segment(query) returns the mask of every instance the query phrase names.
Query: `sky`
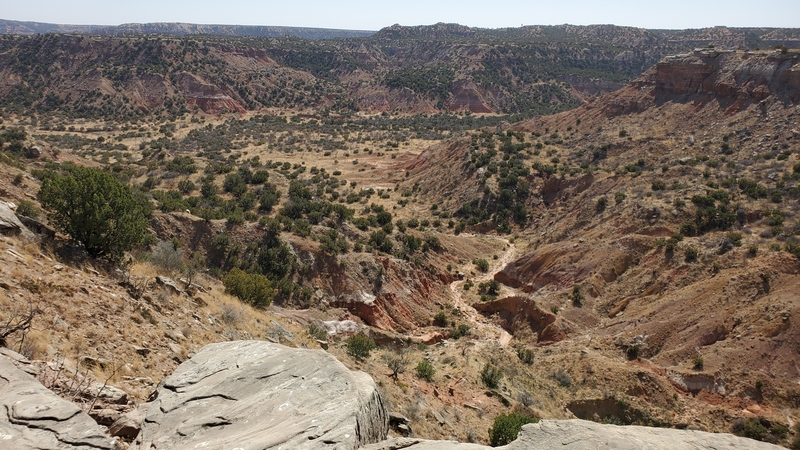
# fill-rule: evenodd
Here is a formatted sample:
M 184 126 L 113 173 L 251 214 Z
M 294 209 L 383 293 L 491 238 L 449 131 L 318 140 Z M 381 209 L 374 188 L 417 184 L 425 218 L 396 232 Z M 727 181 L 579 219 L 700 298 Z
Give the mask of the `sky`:
M 177 22 L 212 24 L 287 26 L 364 30 L 376 30 L 397 23 L 408 26 L 444 22 L 484 28 L 517 27 L 522 25 L 587 24 L 610 24 L 656 29 L 680 29 L 709 27 L 721 25 L 732 27 L 800 27 L 800 0 L 771 0 L 765 3 L 738 0 L 712 1 L 665 0 L 658 2 L 624 0 L 620 1 L 586 0 L 569 1 L 515 0 L 397 0 L 390 2 L 371 0 L 157 0 L 0 0 L 0 19 L 69 24 L 116 25 L 124 23 Z

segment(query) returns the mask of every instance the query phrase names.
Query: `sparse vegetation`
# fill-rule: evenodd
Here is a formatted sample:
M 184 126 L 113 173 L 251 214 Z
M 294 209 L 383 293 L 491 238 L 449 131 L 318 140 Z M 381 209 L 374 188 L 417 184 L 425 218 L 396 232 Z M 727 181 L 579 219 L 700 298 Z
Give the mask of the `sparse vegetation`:
M 675 42 L 661 39 L 671 31 L 648 34 L 646 51 L 631 45 L 612 27 L 602 27 L 603 44 L 589 43 L 583 29 L 463 30 L 440 24 L 437 29 L 386 29 L 376 41 L 322 40 L 193 36 L 113 39 L 118 50 L 105 49 L 105 37 L 94 38 L 97 76 L 109 82 L 103 89 L 79 93 L 66 81 L 87 47 L 85 38 L 61 35 L 0 38 L 0 48 L 11 66 L 0 113 L 0 169 L 4 171 L 4 200 L 17 202 L 17 214 L 36 218 L 36 179 L 75 176 L 71 161 L 94 167 L 123 185 L 144 214 L 155 234 L 115 252 L 119 270 L 109 272 L 104 260 L 85 259 L 86 246 L 47 237 L 56 210 L 46 205 L 39 225 L 25 221 L 42 239 L 32 244 L 10 235 L 0 240 L 4 283 L 0 283 L 0 304 L 47 298 L 47 323 L 30 329 L 22 346 L 16 333 L 8 341 L 27 355 L 49 357 L 62 346 L 81 346 L 83 355 L 98 360 L 108 353 L 132 356 L 120 381 L 124 387 L 140 376 L 155 380 L 206 343 L 223 339 L 269 339 L 300 346 L 323 347 L 373 375 L 397 411 L 408 415 L 416 436 L 471 438 L 500 411 L 561 413 L 564 403 L 586 399 L 579 391 L 602 393 L 602 407 L 622 410 L 596 419 L 604 422 L 670 425 L 664 419 L 692 410 L 716 431 L 733 421 L 724 404 L 712 412 L 694 395 L 645 396 L 628 384 L 630 369 L 663 379 L 664 355 L 683 355 L 685 366 L 702 372 L 704 363 L 662 336 L 696 327 L 700 341 L 719 338 L 721 320 L 736 358 L 724 360 L 726 383 L 765 405 L 791 405 L 790 379 L 772 361 L 786 361 L 786 346 L 763 352 L 739 352 L 753 334 L 767 343 L 785 338 L 792 322 L 790 253 L 800 258 L 797 209 L 800 176 L 793 108 L 779 91 L 723 119 L 715 108 L 730 102 L 680 100 L 653 105 L 652 98 L 627 88 L 620 95 L 648 113 L 588 114 L 586 108 L 515 124 L 518 119 L 577 104 L 568 88 L 573 79 L 592 80 L 591 91 L 635 77 Z M 219 88 L 249 111 L 203 113 L 181 99 L 183 89 L 169 90 L 161 105 L 144 106 L 125 92 L 147 75 L 174 82 L 190 73 Z M 477 94 L 496 114 L 449 111 L 462 78 L 475 83 Z M 490 396 L 479 408 L 452 408 L 431 397 L 451 388 Z M 742 423 L 741 433 L 790 444 L 776 416 L 754 423 Z M 451 57 L 452 42 L 476 64 L 416 63 L 403 55 Z M 382 327 L 380 351 L 365 333 L 348 337 L 347 318 Z M 67 41 L 76 61 L 42 61 L 40 53 Z M 380 97 L 390 104 L 411 91 L 407 105 L 376 114 L 369 102 Z M 187 293 L 176 295 L 154 285 L 156 275 L 170 275 Z M 513 330 L 513 354 L 481 340 L 509 337 L 501 329 Z M 131 350 L 129 343 L 163 349 L 165 337 L 181 346 L 181 352 Z M 620 106 L 600 95 L 587 107 L 609 112 Z M 755 382 L 739 366 L 762 367 L 771 376 Z M 515 311 L 489 312 L 518 300 L 527 296 L 533 303 Z M 409 344 L 406 330 L 447 344 Z M 596 329 L 608 325 L 623 340 L 597 339 Z M 244 47 L 274 61 L 264 70 L 260 58 L 241 58 Z M 718 300 L 734 306 L 735 318 L 708 303 Z M 417 101 L 442 113 L 414 114 Z M 255 309 L 218 293 L 221 285 Z M 430 413 L 437 411 L 453 426 L 439 427 Z M 496 280 L 485 274 L 502 262 L 506 267 Z M 114 335 L 116 325 L 126 327 L 126 343 Z M 568 341 L 535 349 L 535 341 Z M 436 394 L 419 379 L 439 382 Z M 353 97 L 353 75 L 358 77 L 359 100 Z M 766 61 L 759 52 L 750 52 L 749 61 Z M 743 52 L 720 54 L 720 63 Z M 380 47 L 379 65 L 368 57 Z M 408 53 L 405 40 L 419 42 Z M 21 67 L 17 57 L 37 63 Z M 494 302 L 500 291 L 512 298 Z M 32 53 L 25 43 L 46 49 Z

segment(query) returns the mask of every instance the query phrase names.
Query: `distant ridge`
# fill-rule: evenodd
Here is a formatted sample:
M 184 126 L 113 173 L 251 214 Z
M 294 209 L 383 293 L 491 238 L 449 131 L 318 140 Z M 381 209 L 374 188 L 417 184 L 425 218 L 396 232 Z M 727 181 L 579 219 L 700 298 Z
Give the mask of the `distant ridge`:
M 737 28 L 721 26 L 706 28 L 678 30 L 636 28 L 611 25 L 529 25 L 516 28 L 499 28 L 495 29 L 471 27 L 452 23 L 439 23 L 430 25 L 404 26 L 397 24 L 377 30 L 351 30 L 303 27 L 200 24 L 173 22 L 131 23 L 114 26 L 94 25 L 72 25 L 17 21 L 0 19 L 0 35 L 28 35 L 53 33 L 116 36 L 151 35 L 171 35 L 175 36 L 200 35 L 238 37 L 279 37 L 290 36 L 310 40 L 361 38 L 371 37 L 378 40 L 449 40 L 472 41 L 579 42 L 600 39 L 615 45 L 624 45 L 634 43 L 653 46 L 674 44 L 704 46 L 710 43 L 727 48 L 768 48 L 778 45 L 800 47 L 800 28 L 783 28 L 749 27 Z
M 55 33 L 66 33 L 108 35 L 136 35 L 159 34 L 182 36 L 189 35 L 209 35 L 243 37 L 274 37 L 291 36 L 311 40 L 367 37 L 373 35 L 376 31 L 362 30 L 348 30 L 300 27 L 224 25 L 212 25 L 181 23 L 147 23 L 143 24 L 133 23 L 114 26 L 84 25 L 67 25 L 33 22 L 26 22 L 0 19 L 0 34 L 8 34 L 25 35 Z

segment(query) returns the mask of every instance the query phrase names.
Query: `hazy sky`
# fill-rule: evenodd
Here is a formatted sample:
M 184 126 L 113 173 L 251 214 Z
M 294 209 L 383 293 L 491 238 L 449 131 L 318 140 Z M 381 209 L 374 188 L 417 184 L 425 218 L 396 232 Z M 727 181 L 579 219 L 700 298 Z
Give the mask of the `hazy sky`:
M 685 29 L 722 25 L 742 27 L 800 27 L 800 0 L 743 1 L 739 0 L 681 0 L 653 2 L 625 0 L 621 1 L 581 0 L 575 1 L 505 0 L 397 0 L 390 2 L 370 0 L 145 0 L 0 0 L 0 19 L 72 24 L 116 25 L 123 23 L 164 22 L 181 22 L 211 24 L 268 25 L 374 30 L 397 23 L 404 25 L 423 25 L 441 22 L 457 23 L 475 27 L 492 28 L 539 24 L 611 24 L 653 28 Z

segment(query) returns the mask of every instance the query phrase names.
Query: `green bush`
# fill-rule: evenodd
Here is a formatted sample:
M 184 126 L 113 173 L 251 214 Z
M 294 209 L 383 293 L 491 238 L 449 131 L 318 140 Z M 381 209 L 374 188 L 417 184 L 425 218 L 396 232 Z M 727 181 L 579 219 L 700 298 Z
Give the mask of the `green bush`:
M 685 260 L 687 262 L 693 262 L 697 260 L 699 253 L 697 249 L 691 246 L 686 248 L 684 252 Z
M 769 432 L 768 428 L 757 418 L 751 418 L 743 421 L 739 420 L 734 422 L 732 430 L 734 434 L 756 440 L 763 441 L 768 436 Z
M 597 213 L 603 212 L 606 208 L 608 203 L 608 199 L 607 198 L 603 196 L 598 199 L 596 203 L 595 208 Z
M 415 369 L 417 377 L 425 380 L 431 382 L 435 373 L 435 369 L 431 363 L 424 360 L 419 362 Z
M 489 262 L 485 259 L 481 258 L 477 258 L 473 262 L 480 271 L 484 273 L 488 271 L 489 267 Z
M 357 359 L 362 360 L 367 358 L 372 350 L 376 348 L 376 345 L 374 341 L 363 334 L 359 333 L 350 337 L 346 340 L 347 352 L 349 354 Z
M 583 294 L 582 293 L 582 289 L 580 285 L 576 284 L 573 287 L 572 293 L 572 297 L 573 303 L 576 306 L 581 306 L 584 299 L 585 299 Z
M 16 210 L 16 214 L 36 219 L 40 216 L 41 210 L 31 201 L 26 199 L 22 199 L 19 203 Z
M 105 256 L 115 260 L 121 257 L 123 253 L 144 240 L 147 233 L 147 217 L 150 211 L 149 203 L 137 200 L 127 185 L 121 183 L 111 174 L 95 168 L 72 166 L 64 175 L 49 171 L 43 175 L 43 181 L 38 197 L 42 206 L 50 212 L 48 218 L 55 227 L 83 245 L 90 256 L 95 257 Z
M 500 283 L 496 280 L 487 280 L 489 281 L 481 282 L 478 286 L 478 294 L 485 294 L 493 297 L 498 295 L 500 290 Z
M 275 295 L 275 290 L 271 281 L 266 276 L 253 273 L 247 273 L 237 268 L 233 268 L 223 279 L 223 283 L 226 293 L 233 295 L 245 302 L 250 304 L 258 308 L 267 308 L 272 302 Z
M 454 328 L 451 334 L 451 338 L 456 340 L 460 338 L 461 337 L 469 335 L 470 331 L 469 329 L 469 325 L 465 324 L 460 324 Z
M 534 417 L 522 414 L 512 413 L 499 415 L 495 418 L 493 426 L 489 430 L 489 436 L 490 444 L 494 447 L 508 444 L 516 439 L 523 425 L 530 423 L 537 423 L 538 419 Z
M 486 363 L 481 373 L 481 378 L 483 382 L 488 388 L 495 389 L 498 387 L 503 377 L 503 371 L 500 369 L 488 363 Z
M 534 361 L 534 351 L 529 348 L 520 346 L 516 348 L 517 355 L 521 361 L 527 365 L 532 365 Z
M 434 317 L 434 325 L 436 326 L 443 327 L 447 325 L 447 318 L 444 312 L 438 312 Z

